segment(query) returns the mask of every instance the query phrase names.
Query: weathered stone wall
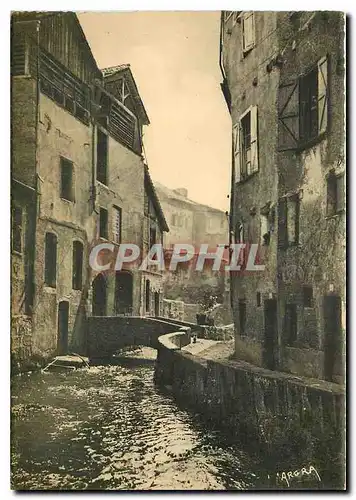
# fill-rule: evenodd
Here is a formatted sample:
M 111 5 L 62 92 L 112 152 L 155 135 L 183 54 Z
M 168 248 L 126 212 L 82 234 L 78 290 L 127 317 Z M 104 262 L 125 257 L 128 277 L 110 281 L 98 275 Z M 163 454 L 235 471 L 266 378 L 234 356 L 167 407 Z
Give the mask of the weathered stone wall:
M 276 55 L 278 49 L 277 20 L 274 12 L 254 12 L 255 24 L 255 47 L 244 57 L 242 47 L 241 23 L 234 23 L 233 15 L 224 26 L 223 60 L 232 100 L 231 113 L 232 125 L 237 124 L 241 116 L 250 106 L 256 105 L 258 117 L 258 150 L 259 172 L 237 184 L 232 183 L 232 213 L 231 228 L 235 233 L 237 224 L 242 222 L 244 226 L 244 243 L 260 243 L 260 211 L 267 203 L 271 203 L 272 210 L 275 210 L 278 193 L 276 161 L 276 143 L 278 118 L 276 106 L 279 76 L 277 67 L 270 72 L 266 72 L 266 63 Z M 236 342 L 245 346 L 242 350 L 236 349 L 236 356 L 243 360 L 255 355 L 249 348 L 256 343 L 262 343 L 264 326 L 263 301 L 276 294 L 276 262 L 277 242 L 276 231 L 272 231 L 269 246 L 262 247 L 265 272 L 231 272 L 231 299 L 234 322 L 236 326 Z M 239 300 L 246 299 L 246 321 L 244 333 L 240 329 Z M 257 292 L 261 293 L 261 306 L 257 302 Z
M 37 84 L 36 80 L 28 76 L 14 76 L 11 81 L 12 88 L 11 97 L 11 124 L 12 128 L 11 147 L 11 158 L 12 176 L 17 180 L 34 188 L 36 187 L 36 153 L 37 107 Z
M 11 351 L 18 359 L 22 361 L 30 358 L 32 354 L 32 322 L 30 317 L 23 315 L 13 315 L 11 321 Z
M 36 289 L 34 309 L 34 331 L 33 348 L 36 355 L 46 357 L 57 353 L 58 305 L 61 301 L 69 301 L 69 326 L 68 339 L 69 349 L 84 352 L 85 344 L 84 328 L 86 313 L 86 301 L 90 279 L 90 270 L 87 266 L 89 255 L 89 245 L 88 238 L 95 238 L 96 221 L 92 214 L 92 206 L 90 199 L 92 180 L 92 128 L 85 125 L 44 95 L 40 94 L 37 155 L 38 159 L 39 189 L 40 196 L 36 234 L 36 252 L 35 273 Z M 48 231 L 57 235 L 57 282 L 55 288 L 47 287 L 44 282 L 45 248 L 45 236 Z M 74 201 L 63 200 L 60 195 L 61 178 L 60 161 L 61 156 L 73 162 L 74 174 L 73 178 L 74 194 Z M 73 257 L 73 241 L 80 241 L 84 247 L 83 264 L 83 290 L 72 289 Z
M 222 59 L 231 96 L 231 111 L 232 125 L 236 124 L 242 113 L 252 105 L 257 105 L 258 121 L 258 148 L 259 172 L 237 184 L 232 183 L 231 200 L 232 230 L 236 230 L 236 223 L 243 222 L 245 243 L 258 243 L 260 239 L 259 217 L 261 209 L 268 201 L 275 218 L 269 244 L 261 249 L 266 271 L 250 273 L 231 273 L 231 299 L 236 330 L 236 358 L 260 364 L 263 360 L 264 328 L 264 300 L 277 298 L 277 337 L 274 351 L 276 363 L 280 369 L 307 376 L 325 377 L 324 357 L 326 328 L 324 322 L 323 303 L 325 296 L 334 295 L 341 297 L 343 336 L 340 349 L 343 355 L 338 357 L 333 380 L 337 382 L 344 380 L 346 309 L 345 263 L 346 251 L 346 228 L 344 211 L 329 218 L 326 213 L 327 189 L 327 176 L 333 169 L 336 175 L 346 173 L 344 111 L 345 61 L 344 49 L 345 15 L 338 12 L 255 12 L 254 13 L 255 45 L 248 54 L 243 55 L 241 37 L 242 24 L 233 15 L 223 25 Z M 280 141 L 284 129 L 278 118 L 278 107 L 282 94 L 280 85 L 296 83 L 326 54 L 328 58 L 328 130 L 303 147 L 299 144 L 288 151 L 279 151 Z M 285 248 L 278 248 L 279 225 L 278 202 L 280 197 L 298 192 L 300 201 L 299 226 L 299 244 Z M 297 306 L 297 338 L 290 347 L 285 325 L 287 302 Z M 313 303 L 310 308 L 303 305 L 302 289 L 305 285 L 313 288 Z M 246 322 L 243 333 L 240 326 L 239 302 L 242 298 L 246 300 Z M 266 67 L 278 54 L 280 63 Z
M 249 446 L 253 444 L 283 471 L 288 463 L 290 469 L 309 463 L 314 464 L 323 476 L 339 473 L 344 469 L 343 440 L 342 431 L 345 419 L 344 396 L 343 388 L 335 384 L 318 381 L 267 370 L 240 362 L 217 362 L 203 359 L 167 345 L 164 335 L 159 340 L 156 374 L 157 382 L 171 387 L 173 393 L 178 400 L 199 410 L 209 419 L 229 429 L 235 439 Z
M 324 377 L 324 337 L 323 298 L 329 294 L 335 294 L 341 297 L 342 304 L 343 342 L 345 344 L 346 314 L 346 293 L 345 270 L 346 248 L 346 228 L 345 213 L 340 213 L 332 217 L 327 217 L 327 176 L 333 169 L 336 175 L 346 173 L 344 122 L 344 77 L 344 14 L 336 12 L 307 12 L 299 13 L 294 23 L 288 20 L 289 13 L 278 13 L 280 43 L 286 46 L 283 65 L 280 72 L 281 82 L 293 82 L 324 56 L 328 55 L 328 92 L 329 96 L 328 127 L 327 134 L 299 152 L 287 151 L 278 153 L 279 191 L 280 196 L 290 192 L 300 192 L 299 246 L 287 248 L 279 253 L 278 265 L 279 271 L 279 301 L 280 321 L 282 322 L 286 303 L 293 303 L 297 305 L 298 313 L 298 338 L 292 348 L 284 346 L 286 339 L 282 337 L 282 357 L 283 369 L 308 376 Z M 311 308 L 303 307 L 301 292 L 303 284 L 313 287 L 313 303 Z M 342 381 L 344 377 L 343 361 L 336 367 L 334 379 Z M 294 39 L 294 49 L 290 44 Z

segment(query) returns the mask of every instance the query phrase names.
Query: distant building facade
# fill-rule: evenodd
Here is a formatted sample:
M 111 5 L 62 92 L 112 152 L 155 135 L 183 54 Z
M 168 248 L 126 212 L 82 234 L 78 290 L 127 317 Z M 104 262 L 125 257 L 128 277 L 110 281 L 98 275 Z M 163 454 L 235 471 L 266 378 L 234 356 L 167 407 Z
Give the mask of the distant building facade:
M 230 223 L 230 242 L 260 243 L 260 256 L 266 267 L 264 272 L 231 274 L 231 296 L 235 325 L 236 357 L 267 367 L 316 378 L 342 381 L 345 349 L 345 251 L 346 247 L 344 178 L 345 174 L 344 94 L 345 64 L 344 52 L 345 20 L 341 12 L 225 12 L 221 16 L 220 64 L 223 76 L 222 89 L 232 118 L 232 167 Z
M 142 128 L 150 123 L 128 64 L 101 71 L 97 66 L 76 15 L 70 12 L 15 13 L 12 18 L 12 230 L 12 333 L 13 351 L 19 358 L 29 355 L 29 349 L 34 356 L 45 357 L 71 350 L 85 352 L 85 320 L 87 315 L 133 314 L 138 315 L 159 313 L 162 296 L 162 276 L 132 268 L 116 273 L 95 273 L 89 267 L 89 253 L 94 242 L 135 243 L 143 250 L 146 241 L 160 238 L 168 228 L 142 155 Z M 24 344 L 21 334 L 25 324 L 28 339 Z
M 188 192 L 184 187 L 172 190 L 155 181 L 155 186 L 164 213 L 169 223 L 169 232 L 164 235 L 164 247 L 166 251 L 166 255 L 170 255 L 174 244 L 179 243 L 192 245 L 197 253 L 202 245 L 208 245 L 208 251 L 215 252 L 217 245 L 228 245 L 228 219 L 225 212 L 196 202 L 188 198 Z M 165 298 L 170 299 L 179 299 L 186 303 L 196 303 L 200 301 L 203 293 L 215 294 L 221 303 L 225 300 L 229 289 L 227 276 L 224 272 L 212 270 L 212 261 L 208 261 L 202 272 L 194 270 L 193 260 L 189 263 L 178 265 L 176 272 L 166 272 L 164 280 Z

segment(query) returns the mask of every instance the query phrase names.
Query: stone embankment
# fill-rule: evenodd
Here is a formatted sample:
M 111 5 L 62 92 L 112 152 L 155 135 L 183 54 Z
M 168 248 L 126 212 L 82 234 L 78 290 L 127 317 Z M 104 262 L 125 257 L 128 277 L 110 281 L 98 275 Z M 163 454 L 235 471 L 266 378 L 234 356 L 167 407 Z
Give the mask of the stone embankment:
M 228 429 L 232 437 L 244 444 L 265 450 L 266 456 L 280 464 L 281 470 L 300 467 L 311 463 L 325 474 L 343 476 L 344 462 L 345 395 L 343 386 L 314 379 L 308 379 L 281 372 L 272 371 L 240 361 L 211 359 L 215 355 L 209 355 L 219 344 L 195 355 L 182 348 L 191 341 L 185 330 L 158 337 L 158 350 L 156 370 L 156 382 L 170 388 L 176 399 L 183 404 L 194 408 L 203 414 L 210 420 Z

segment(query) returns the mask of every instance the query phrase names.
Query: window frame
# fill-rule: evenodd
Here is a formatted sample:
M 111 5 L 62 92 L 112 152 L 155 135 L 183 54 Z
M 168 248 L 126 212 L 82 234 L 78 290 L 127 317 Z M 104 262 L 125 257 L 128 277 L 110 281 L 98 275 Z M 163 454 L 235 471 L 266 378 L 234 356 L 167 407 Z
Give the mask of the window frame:
M 65 201 L 74 203 L 75 201 L 75 181 L 74 162 L 65 157 L 61 156 L 60 157 L 60 198 Z M 65 165 L 70 166 L 71 170 L 70 189 L 70 193 L 69 197 L 64 196 L 63 187 L 63 168 Z
M 122 208 L 116 205 L 113 205 L 113 212 L 112 210 L 113 216 L 112 224 L 113 234 L 113 241 L 118 244 L 121 244 L 122 240 Z M 116 230 L 117 214 L 119 214 L 119 234 L 117 234 Z
M 251 105 L 241 114 L 237 122 L 233 127 L 232 131 L 233 149 L 234 171 L 234 184 L 241 183 L 246 181 L 259 172 L 259 150 L 258 146 L 259 138 L 258 115 L 258 106 L 254 105 Z M 242 123 L 249 114 L 250 116 L 250 147 L 246 150 L 250 150 L 250 161 L 242 163 L 245 158 L 243 158 L 242 135 Z M 250 162 L 250 168 L 248 172 L 247 165 Z
M 330 66 L 330 57 L 328 53 L 312 64 L 301 74 L 296 79 L 289 81 L 285 81 L 279 85 L 278 96 L 278 151 L 293 151 L 300 152 L 311 147 L 321 141 L 328 134 L 330 125 L 330 111 L 331 107 L 330 96 L 331 77 Z M 314 71 L 316 71 L 317 77 L 317 108 L 316 112 L 317 128 L 317 132 L 315 136 L 302 137 L 301 126 L 302 107 L 301 92 L 302 82 Z
M 245 11 L 247 12 L 242 12 L 239 17 L 241 20 L 241 41 L 242 53 L 244 58 L 250 53 L 255 46 L 256 44 L 255 36 L 256 32 L 255 27 L 255 12 L 253 11 Z M 245 46 L 245 22 L 247 18 L 252 17 L 252 40 L 249 45 Z

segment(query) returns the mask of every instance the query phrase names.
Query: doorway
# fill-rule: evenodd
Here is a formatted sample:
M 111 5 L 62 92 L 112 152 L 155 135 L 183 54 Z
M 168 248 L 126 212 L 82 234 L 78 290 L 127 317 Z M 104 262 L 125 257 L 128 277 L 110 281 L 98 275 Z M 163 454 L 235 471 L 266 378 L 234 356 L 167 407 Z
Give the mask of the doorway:
M 341 316 L 342 312 L 341 305 L 341 300 L 340 296 L 334 295 L 326 295 L 323 300 L 324 332 L 324 376 L 326 380 L 333 381 L 333 377 L 336 375 L 342 375 L 341 371 L 342 353 L 342 331 Z
M 160 314 L 160 296 L 159 292 L 155 292 L 154 297 L 155 315 L 157 318 Z
M 126 271 L 120 271 L 116 273 L 115 288 L 115 313 L 118 315 L 132 315 L 133 299 L 133 278 L 132 274 Z
M 107 293 L 106 280 L 105 276 L 102 274 L 100 274 L 94 279 L 92 287 L 93 291 L 92 306 L 92 316 L 105 316 L 106 314 Z
M 276 359 L 277 337 L 277 299 L 268 299 L 264 301 L 264 335 L 263 358 L 263 365 L 270 370 L 274 370 L 276 367 Z
M 145 312 L 148 313 L 150 312 L 150 280 L 146 280 L 145 285 Z
M 58 308 L 58 328 L 57 347 L 58 353 L 61 355 L 67 354 L 68 350 L 68 334 L 69 312 L 69 301 L 60 301 Z

